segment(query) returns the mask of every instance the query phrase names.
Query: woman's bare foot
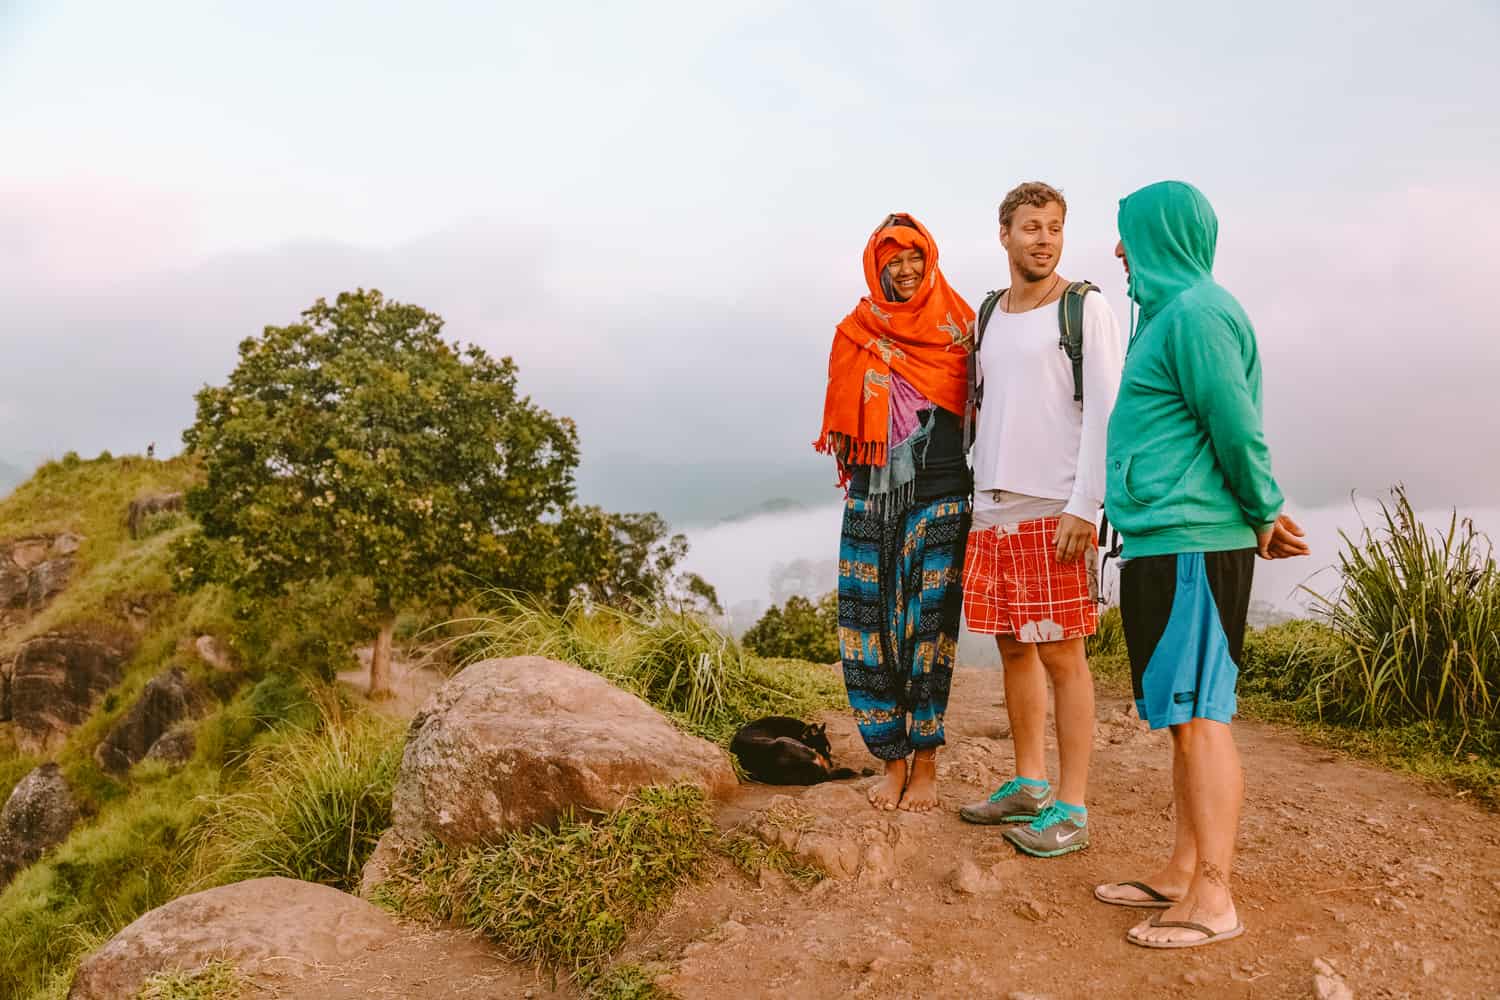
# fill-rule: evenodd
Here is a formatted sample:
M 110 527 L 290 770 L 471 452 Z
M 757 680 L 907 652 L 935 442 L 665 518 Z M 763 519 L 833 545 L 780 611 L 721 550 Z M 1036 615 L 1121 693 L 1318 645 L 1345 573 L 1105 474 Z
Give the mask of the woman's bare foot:
M 917 750 L 914 755 L 911 778 L 900 801 L 900 809 L 912 812 L 924 812 L 929 811 L 938 805 L 936 786 L 936 748 Z
M 886 762 L 884 777 L 870 788 L 868 795 L 869 801 L 877 810 L 894 810 L 900 802 L 906 785 L 908 770 L 907 761 L 904 758 Z

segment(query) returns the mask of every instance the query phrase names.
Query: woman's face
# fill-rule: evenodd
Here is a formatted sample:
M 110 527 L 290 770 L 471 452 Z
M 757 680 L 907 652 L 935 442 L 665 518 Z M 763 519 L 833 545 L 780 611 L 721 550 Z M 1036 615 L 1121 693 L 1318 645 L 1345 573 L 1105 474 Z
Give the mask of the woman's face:
M 921 251 L 914 248 L 899 251 L 886 265 L 885 272 L 896 294 L 898 301 L 906 301 L 918 290 L 925 268 L 925 260 Z

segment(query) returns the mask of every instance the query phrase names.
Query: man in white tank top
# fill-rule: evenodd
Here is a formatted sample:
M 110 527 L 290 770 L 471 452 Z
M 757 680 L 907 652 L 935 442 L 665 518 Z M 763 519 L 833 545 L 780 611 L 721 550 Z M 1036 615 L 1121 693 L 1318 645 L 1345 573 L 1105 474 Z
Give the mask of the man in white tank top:
M 1106 427 L 1120 379 L 1124 353 L 1117 318 L 1098 290 L 1082 291 L 1082 384 L 1076 388 L 1073 363 L 1060 342 L 1061 303 L 1071 284 L 1056 271 L 1063 249 L 1066 204 L 1059 190 L 1034 181 L 1010 191 L 999 208 L 1000 241 L 1008 256 L 1010 284 L 991 313 L 980 343 L 977 378 L 983 392 L 972 455 L 975 483 L 973 518 L 965 559 L 964 606 L 970 631 L 995 635 L 1003 663 L 1006 704 L 1015 750 L 1016 774 L 985 801 L 962 807 L 962 818 L 981 824 L 1019 823 L 1004 834 L 1020 851 L 1050 858 L 1084 848 L 1089 842 L 1085 797 L 1095 718 L 1093 684 L 1085 653 L 1085 639 L 1098 628 L 1096 522 L 1104 496 Z M 1048 780 L 1043 748 L 1049 677 L 1055 693 L 1060 776 L 1055 790 Z

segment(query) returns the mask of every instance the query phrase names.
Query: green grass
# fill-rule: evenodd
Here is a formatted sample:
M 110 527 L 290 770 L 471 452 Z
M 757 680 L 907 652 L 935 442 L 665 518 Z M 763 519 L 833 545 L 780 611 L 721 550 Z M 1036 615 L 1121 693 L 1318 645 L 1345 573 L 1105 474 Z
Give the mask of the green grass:
M 201 829 L 220 833 L 234 826 L 221 798 L 258 790 L 254 783 L 266 777 L 255 762 L 278 757 L 277 747 L 291 745 L 289 759 L 302 762 L 315 755 L 310 745 L 328 729 L 315 699 L 296 680 L 272 675 L 244 691 L 235 701 L 201 721 L 195 758 L 175 773 L 162 764 L 141 764 L 117 782 L 118 790 L 56 850 L 22 872 L 0 897 L 0 996 L 62 997 L 78 960 L 139 915 L 196 888 L 230 880 L 224 872 L 209 867 L 191 848 L 205 837 Z M 284 781 L 273 790 L 286 799 L 266 829 L 238 824 L 247 840 L 221 857 L 247 876 L 282 872 L 255 869 L 245 856 L 282 860 L 269 847 L 288 834 L 287 818 L 307 811 L 308 802 L 322 803 L 330 785 L 308 780 L 303 788 L 289 789 Z M 349 866 L 346 841 L 314 857 L 328 858 L 325 870 Z M 388 825 L 388 792 L 386 812 L 376 820 L 365 814 L 355 832 Z M 303 830 L 326 846 L 333 837 L 313 823 Z M 341 735 L 327 738 L 330 758 L 346 747 Z M 330 807 L 331 824 L 343 834 L 342 815 Z M 365 721 L 349 721 L 347 728 L 364 733 Z M 75 775 L 84 767 L 75 759 Z M 365 837 L 355 838 L 362 851 Z
M 215 960 L 200 968 L 186 971 L 176 970 L 154 974 L 146 980 L 133 1000 L 236 1000 L 242 995 L 243 981 L 234 964 L 222 960 Z
M 379 899 L 409 916 L 455 921 L 492 939 L 511 960 L 538 964 L 572 975 L 585 987 L 598 978 L 635 921 L 662 908 L 678 888 L 698 876 L 711 855 L 717 835 L 702 791 L 692 786 L 644 789 L 614 813 L 589 819 L 567 818 L 554 830 L 541 829 L 511 834 L 492 846 L 449 851 L 434 842 L 403 859 L 380 889 Z
M 8 749 L 0 753 L 0 807 L 6 802 L 14 788 L 23 778 L 42 762 L 39 758 Z
M 185 521 L 156 523 L 156 532 L 138 541 L 130 540 L 126 520 L 129 502 L 142 495 L 183 491 L 199 475 L 195 464 L 184 457 L 160 462 L 134 458 L 84 460 L 73 459 L 47 463 L 0 503 L 0 536 L 8 538 L 69 532 L 83 536 L 73 576 L 67 588 L 51 604 L 6 641 L 10 646 L 46 630 L 82 621 L 119 626 L 129 605 L 151 608 L 171 600 L 168 548 L 188 529 Z
M 793 660 L 763 660 L 747 655 L 738 643 L 693 614 L 660 607 L 630 612 L 607 608 L 588 610 L 576 603 L 560 613 L 503 594 L 496 615 L 469 620 L 469 634 L 457 640 L 467 662 L 489 657 L 540 655 L 570 663 L 598 673 L 658 708 L 686 730 L 725 745 L 741 724 L 769 714 L 805 717 L 843 703 L 842 682 L 834 671 Z
M 130 798 L 107 805 L 92 824 L 76 830 L 57 850 L 21 872 L 0 897 L 0 996 L 27 996 L 44 993 L 70 974 L 81 955 L 143 913 L 176 897 L 187 879 L 187 854 L 181 849 L 187 832 L 204 812 L 206 799 L 217 789 L 218 769 L 198 762 L 172 775 L 159 768 L 142 768 Z
M 321 883 L 350 892 L 358 886 L 362 869 L 390 821 L 391 799 L 404 741 L 402 729 L 393 722 L 374 715 L 349 715 L 330 694 L 324 696 L 323 720 L 317 730 L 294 732 L 250 751 L 236 783 L 238 789 L 218 797 L 194 830 L 196 882 L 203 886 L 274 875 Z

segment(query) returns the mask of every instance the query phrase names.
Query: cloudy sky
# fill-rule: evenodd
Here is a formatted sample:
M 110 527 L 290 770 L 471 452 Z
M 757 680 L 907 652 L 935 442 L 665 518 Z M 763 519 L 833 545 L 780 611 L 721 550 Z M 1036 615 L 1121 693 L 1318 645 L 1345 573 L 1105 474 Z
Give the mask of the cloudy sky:
M 1494 412 L 1500 369 L 1493 291 L 1500 245 L 1499 7 L 1493 3 L 905 3 L 146 3 L 0 2 L 0 460 L 24 464 L 65 451 L 175 451 L 197 387 L 224 379 L 240 338 L 292 320 L 316 297 L 363 284 L 444 314 L 450 335 L 514 357 L 535 400 L 580 422 L 586 493 L 620 507 L 656 507 L 681 517 L 747 508 L 773 496 L 828 497 L 832 476 L 811 456 L 832 326 L 863 291 L 858 255 L 870 227 L 891 209 L 918 214 L 939 239 L 948 277 L 973 300 L 1004 280 L 994 205 L 1014 182 L 1040 177 L 1062 187 L 1071 201 L 1064 274 L 1097 280 L 1125 319 L 1123 282 L 1111 254 L 1117 198 L 1144 183 L 1175 176 L 1200 185 L 1221 216 L 1218 277 L 1247 304 L 1265 357 L 1268 426 L 1279 476 L 1295 501 L 1315 506 L 1405 479 L 1423 505 L 1491 505 L 1500 495 Z

